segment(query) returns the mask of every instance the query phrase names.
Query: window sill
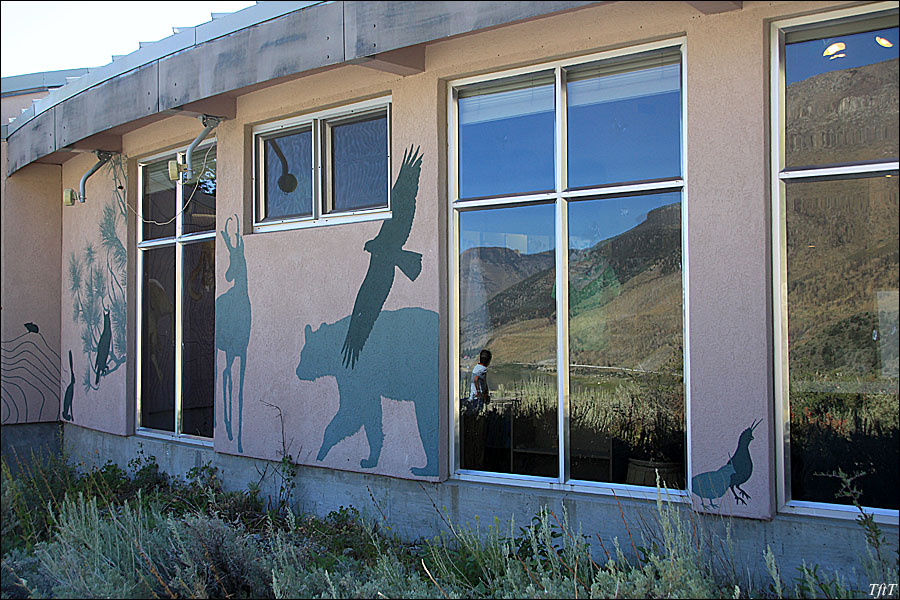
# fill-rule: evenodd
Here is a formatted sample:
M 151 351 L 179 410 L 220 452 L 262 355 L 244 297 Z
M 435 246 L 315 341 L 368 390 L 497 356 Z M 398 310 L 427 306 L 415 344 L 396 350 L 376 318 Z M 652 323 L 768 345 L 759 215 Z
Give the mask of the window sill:
M 322 216 L 316 219 L 306 218 L 288 219 L 268 222 L 264 221 L 254 223 L 253 233 L 259 233 L 300 229 L 304 229 L 382 220 L 389 220 L 392 216 L 390 209 L 379 208 L 377 209 L 337 215 Z
M 777 512 L 780 514 L 819 517 L 843 520 L 856 520 L 860 513 L 856 506 L 793 500 L 781 506 Z M 900 514 L 897 510 L 863 507 L 867 514 L 872 514 L 876 523 L 897 526 L 900 522 Z
M 632 499 L 656 500 L 659 492 L 669 501 L 689 503 L 690 497 L 688 491 L 679 489 L 659 490 L 645 486 L 612 483 L 571 480 L 565 483 L 561 483 L 551 478 L 501 473 L 490 473 L 479 471 L 459 470 L 450 479 L 459 481 L 474 482 L 483 484 L 508 485 L 518 487 L 576 493 L 582 493 L 600 496 L 613 496 Z
M 212 448 L 214 447 L 214 440 L 210 438 L 203 438 L 181 434 L 177 434 L 156 430 L 141 428 L 137 428 L 134 436 L 170 442 L 181 443 L 188 445 Z

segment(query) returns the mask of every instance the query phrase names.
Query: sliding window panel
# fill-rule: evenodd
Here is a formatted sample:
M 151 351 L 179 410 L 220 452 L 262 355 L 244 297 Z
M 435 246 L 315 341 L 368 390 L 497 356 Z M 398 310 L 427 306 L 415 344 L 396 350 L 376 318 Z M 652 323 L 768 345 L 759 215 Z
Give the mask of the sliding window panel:
M 175 432 L 175 250 L 173 245 L 141 251 L 143 265 L 141 343 L 141 426 L 152 429 Z
M 263 211 L 265 220 L 274 220 L 312 216 L 313 199 L 312 156 L 313 134 L 310 128 L 299 131 L 294 131 L 284 135 L 266 138 L 262 143 L 263 148 L 264 174 Z
M 333 213 L 388 207 L 388 120 L 386 112 L 381 112 L 373 116 L 326 123 L 328 178 L 325 183 L 328 190 L 326 212 Z
M 556 359 L 555 243 L 554 238 L 555 209 L 552 203 L 462 212 L 459 216 L 460 372 L 460 419 L 462 468 L 466 469 L 551 477 L 558 477 L 558 413 Z M 471 373 L 483 348 L 494 354 L 486 376 L 492 399 L 485 407 L 471 398 Z
M 215 382 L 215 240 L 203 242 L 184 245 L 184 273 L 182 333 L 183 350 L 182 357 L 182 434 L 213 438 Z
M 786 183 L 785 212 L 787 241 L 788 365 L 789 376 L 791 499 L 833 503 L 850 503 L 850 499 L 837 496 L 841 480 L 829 474 L 839 469 L 848 474 L 863 473 L 853 484 L 862 492 L 862 505 L 897 510 L 900 443 L 898 416 L 898 253 L 898 181 L 896 175 L 828 181 L 801 181 Z
M 568 279 L 569 283 L 570 474 L 573 479 L 656 486 L 656 470 L 669 488 L 685 487 L 685 403 L 683 373 L 683 341 L 682 214 L 681 193 L 670 193 L 594 199 L 568 203 L 569 241 Z

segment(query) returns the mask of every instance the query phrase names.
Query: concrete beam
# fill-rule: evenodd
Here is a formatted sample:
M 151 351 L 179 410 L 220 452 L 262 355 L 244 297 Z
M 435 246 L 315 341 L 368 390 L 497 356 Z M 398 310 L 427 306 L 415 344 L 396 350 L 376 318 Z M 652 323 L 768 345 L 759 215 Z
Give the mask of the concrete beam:
M 420 73 L 425 71 L 425 44 L 389 51 L 369 57 L 354 59 L 350 62 L 361 66 L 404 76 Z
M 570 0 L 509 2 L 501 1 L 456 1 L 406 2 L 394 1 L 344 2 L 344 53 L 347 60 L 363 57 L 472 32 L 550 14 L 584 7 L 596 3 Z
M 62 151 L 71 151 L 75 152 L 82 151 L 97 151 L 122 152 L 122 136 L 105 133 L 99 133 L 77 141 L 61 150 Z
M 8 173 L 10 174 L 34 161 L 55 151 L 57 147 L 55 132 L 55 107 L 29 120 L 27 136 L 17 136 L 8 138 Z
M 741 10 L 743 2 L 741 1 L 689 1 L 686 3 L 702 13 L 707 15 L 714 14 L 736 10 Z
M 161 110 L 181 107 L 187 104 L 270 80 L 328 65 L 341 63 L 344 59 L 341 35 L 344 3 L 336 2 L 293 12 L 272 20 L 216 39 L 186 51 L 174 54 L 159 61 L 159 105 Z
M 203 100 L 192 102 L 172 110 L 173 114 L 189 115 L 196 116 L 209 115 L 232 119 L 236 117 L 237 103 L 236 97 L 221 95 Z
M 104 132 L 114 127 L 158 112 L 158 66 L 154 63 L 126 73 L 67 100 L 54 107 L 56 113 L 57 149 L 62 149 L 78 141 L 98 133 Z M 21 132 L 17 132 L 10 138 L 15 140 Z

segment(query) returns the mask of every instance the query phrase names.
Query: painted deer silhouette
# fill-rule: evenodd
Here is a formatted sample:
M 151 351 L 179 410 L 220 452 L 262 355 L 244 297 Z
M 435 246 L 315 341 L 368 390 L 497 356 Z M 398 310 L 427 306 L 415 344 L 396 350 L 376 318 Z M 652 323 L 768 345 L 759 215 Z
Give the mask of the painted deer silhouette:
M 237 438 L 238 452 L 242 454 L 242 416 L 244 380 L 247 351 L 251 328 L 251 308 L 249 299 L 246 260 L 238 215 L 226 219 L 225 227 L 220 233 L 229 254 L 229 265 L 225 275 L 226 281 L 233 281 L 233 286 L 216 299 L 216 348 L 225 352 L 226 363 L 223 372 L 223 418 L 229 440 L 233 440 L 232 427 L 233 409 L 232 405 L 233 391 L 233 381 L 232 370 L 235 359 L 240 357 L 240 373 L 238 397 L 238 431 Z M 228 227 L 233 218 L 235 223 L 234 244 L 229 240 Z

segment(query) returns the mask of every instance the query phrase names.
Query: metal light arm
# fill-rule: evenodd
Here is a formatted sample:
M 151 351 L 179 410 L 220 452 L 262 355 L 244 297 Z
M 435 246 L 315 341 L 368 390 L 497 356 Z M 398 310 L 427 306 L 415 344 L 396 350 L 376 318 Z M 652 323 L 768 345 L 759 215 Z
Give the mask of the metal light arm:
M 96 154 L 99 161 L 91 167 L 82 177 L 79 186 L 79 194 L 78 198 L 81 203 L 84 203 L 86 199 L 86 182 L 91 176 L 111 159 L 114 153 L 111 152 L 97 151 Z
M 193 140 L 188 149 L 186 155 L 186 159 L 185 182 L 192 180 L 194 177 L 194 173 L 192 155 L 197 146 L 206 138 L 208 134 L 220 124 L 223 119 L 221 118 L 208 115 L 203 115 L 201 118 L 204 128 L 197 137 Z

